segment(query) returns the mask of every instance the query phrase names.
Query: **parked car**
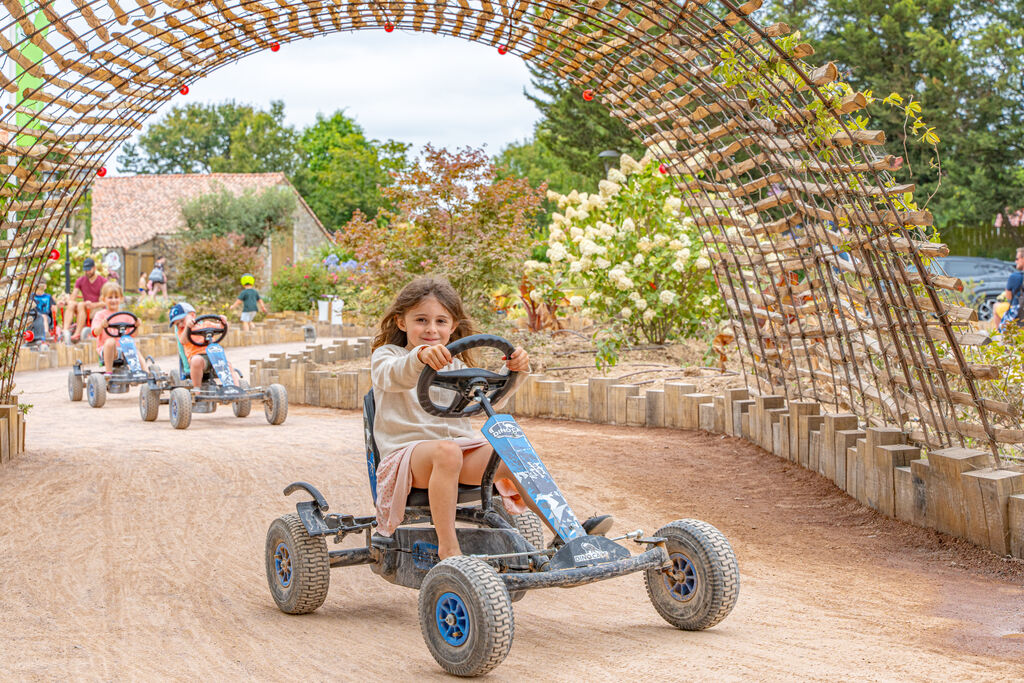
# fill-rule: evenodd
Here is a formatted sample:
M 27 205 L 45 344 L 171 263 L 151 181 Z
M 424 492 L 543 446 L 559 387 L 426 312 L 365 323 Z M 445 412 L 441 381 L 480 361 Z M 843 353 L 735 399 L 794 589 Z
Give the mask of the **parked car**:
M 937 257 L 933 261 L 948 275 L 959 278 L 964 282 L 964 293 L 973 306 L 977 308 L 979 320 L 986 321 L 991 320 L 996 299 L 1005 290 L 1008 276 L 1016 270 L 1015 263 L 989 258 L 960 256 Z

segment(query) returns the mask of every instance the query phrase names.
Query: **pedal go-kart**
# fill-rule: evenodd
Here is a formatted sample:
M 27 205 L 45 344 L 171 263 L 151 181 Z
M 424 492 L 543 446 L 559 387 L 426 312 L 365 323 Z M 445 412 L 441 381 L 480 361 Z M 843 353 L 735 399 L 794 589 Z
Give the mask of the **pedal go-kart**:
M 148 371 L 142 371 L 139 353 L 132 336 L 139 324 L 138 317 L 128 311 L 118 311 L 107 318 L 105 329 L 106 334 L 117 339 L 118 356 L 113 363 L 113 372 L 109 378 L 105 378 L 103 372 L 103 362 L 101 357 L 99 371 L 83 368 L 81 361 L 76 361 L 68 376 L 68 392 L 70 401 L 80 401 L 84 392 L 91 407 L 100 409 L 105 403 L 107 393 L 116 394 L 127 393 L 133 385 L 141 384 L 166 383 L 168 378 L 160 369 L 152 358 L 147 356 L 149 367 Z
M 291 483 L 283 494 L 305 491 L 313 500 L 297 502 L 295 514 L 284 515 L 270 524 L 265 547 L 266 574 L 273 599 L 279 608 L 290 615 L 314 612 L 327 598 L 330 568 L 366 564 L 386 581 L 419 590 L 419 626 L 430 653 L 445 671 L 460 676 L 482 675 L 501 663 L 509 652 L 515 630 L 511 604 L 529 590 L 552 587 L 572 587 L 640 571 L 644 572 L 648 596 L 657 612 L 672 625 L 685 630 L 702 630 L 715 625 L 731 612 L 739 595 L 739 566 L 728 540 L 710 524 L 688 519 L 673 521 L 647 537 L 640 530 L 613 538 L 587 534 L 516 421 L 510 415 L 496 414 L 491 405 L 512 389 L 515 373 L 499 374 L 477 368 L 436 372 L 428 366 L 422 371 L 417 388 L 420 403 L 429 414 L 457 419 L 483 411 L 489 416 L 481 431 L 495 450 L 479 487 L 460 486 L 459 503 L 455 520 L 476 526 L 456 529 L 464 555 L 438 562 L 435 529 L 411 525 L 431 522 L 427 490 L 412 489 L 403 523 L 390 538 L 374 533 L 375 517 L 328 513 L 328 503 L 317 489 L 305 482 Z M 542 538 L 510 522 L 491 488 L 500 459 L 509 467 L 558 535 L 548 548 Z M 376 467 L 379 458 L 373 436 L 374 403 L 372 391 L 364 399 L 364 426 L 371 493 L 376 500 Z M 515 349 L 504 339 L 489 335 L 474 335 L 447 345 L 453 356 L 481 346 L 497 348 L 507 356 Z M 328 551 L 327 537 L 338 543 L 351 534 L 364 534 L 365 546 Z M 430 397 L 431 386 L 455 392 L 449 406 L 438 406 Z M 620 542 L 631 539 L 641 550 L 635 555 Z
M 171 425 L 176 429 L 188 429 L 193 413 L 213 413 L 219 404 L 231 404 L 235 417 L 244 418 L 250 414 L 253 400 L 262 401 L 267 421 L 273 425 L 280 425 L 285 421 L 288 411 L 288 399 L 285 387 L 276 383 L 266 387 L 250 387 L 236 368 L 237 379 L 233 376 L 223 348 L 219 343 L 226 335 L 229 327 L 219 315 L 204 315 L 196 318 L 195 324 L 206 323 L 201 327 L 195 327 L 187 333 L 192 344 L 204 347 L 214 373 L 204 372 L 199 392 L 193 393 L 189 367 L 179 342 L 179 369 L 166 384 L 152 383 L 140 392 L 140 413 L 144 421 L 152 421 L 157 418 L 160 404 L 168 404 Z M 162 397 L 165 391 L 169 392 L 168 398 Z

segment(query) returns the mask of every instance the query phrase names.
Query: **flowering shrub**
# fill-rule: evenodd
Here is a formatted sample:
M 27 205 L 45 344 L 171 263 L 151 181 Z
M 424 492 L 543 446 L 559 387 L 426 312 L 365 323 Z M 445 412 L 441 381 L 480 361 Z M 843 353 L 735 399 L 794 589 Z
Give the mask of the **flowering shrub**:
M 214 303 L 233 302 L 242 288 L 239 278 L 246 273 L 260 274 L 261 266 L 256 247 L 245 247 L 242 235 L 230 234 L 196 241 L 181 241 L 177 248 L 180 255 L 178 286 L 193 305 L 207 309 Z
M 73 289 L 76 280 L 84 274 L 83 263 L 87 257 L 92 257 L 96 264 L 96 268 L 101 276 L 108 277 L 109 274 L 103 260 L 107 252 L 103 249 L 92 250 L 90 239 L 70 245 L 70 285 Z M 60 259 L 49 261 L 42 275 L 42 279 L 46 286 L 46 291 L 56 298 L 65 291 L 65 243 L 60 243 L 55 247 L 60 254 Z
M 713 277 L 708 253 L 701 245 L 698 227 L 689 209 L 684 207 L 673 179 L 659 173 L 658 162 L 646 157 L 639 162 L 623 154 L 619 168 L 609 169 L 607 179 L 599 182 L 599 193 L 547 194 L 563 212 L 553 214 L 547 248 L 548 267 L 527 262 L 527 273 L 551 270 L 551 277 L 537 280 L 541 299 L 555 297 L 568 285 L 581 291 L 568 300 L 587 317 L 615 323 L 617 335 L 625 341 L 644 339 L 651 343 L 662 343 L 670 336 L 693 333 L 703 328 L 706 320 L 717 320 L 725 309 Z
M 315 259 L 302 260 L 294 264 L 290 264 L 276 273 L 272 279 L 268 300 L 273 309 L 279 311 L 307 311 L 315 306 L 315 301 L 323 297 L 334 295 L 341 296 L 346 302 L 346 306 L 355 299 L 356 287 L 351 281 L 353 270 L 329 256 L 322 261 Z

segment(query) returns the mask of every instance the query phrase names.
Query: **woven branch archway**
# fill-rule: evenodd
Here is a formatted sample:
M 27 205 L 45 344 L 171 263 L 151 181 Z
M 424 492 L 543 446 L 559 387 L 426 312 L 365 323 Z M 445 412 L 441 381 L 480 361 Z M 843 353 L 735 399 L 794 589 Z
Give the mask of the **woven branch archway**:
M 17 94 L 21 104 L 0 112 L 0 131 L 14 135 L 0 150 L 0 202 L 5 203 L 0 241 L 0 314 L 5 344 L 0 350 L 0 401 L 10 400 L 13 368 L 30 291 L 71 210 L 110 153 L 187 84 L 250 53 L 296 39 L 344 31 L 397 28 L 453 36 L 509 51 L 586 89 L 632 128 L 677 179 L 685 206 L 697 210 L 729 310 L 749 383 L 758 391 L 814 400 L 856 413 L 869 423 L 904 427 L 917 441 L 934 447 L 984 441 L 992 448 L 1024 442 L 1014 407 L 997 396 L 998 369 L 972 362 L 970 346 L 983 340 L 966 328 L 974 312 L 946 301 L 963 284 L 926 268 L 927 258 L 945 252 L 920 234 L 932 218 L 906 201 L 914 187 L 894 184 L 895 159 L 873 151 L 885 141 L 879 131 L 861 130 L 848 115 L 866 106 L 864 95 L 835 86 L 835 65 L 811 69 L 801 62 L 814 50 L 789 38 L 787 25 L 760 26 L 750 18 L 762 0 L 737 5 L 731 0 L 589 0 L 461 0 L 356 2 L 348 0 L 32 0 L 1 0 L 8 16 L 0 19 L 0 89 Z

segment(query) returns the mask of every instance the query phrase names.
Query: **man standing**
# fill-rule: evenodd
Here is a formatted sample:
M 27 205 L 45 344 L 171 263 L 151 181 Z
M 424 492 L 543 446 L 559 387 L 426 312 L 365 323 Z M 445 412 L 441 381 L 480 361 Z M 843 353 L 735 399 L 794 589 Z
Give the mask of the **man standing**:
M 1024 318 L 1024 271 L 1024 247 L 1017 248 L 1015 263 L 1017 271 L 1011 274 L 1008 279 L 1006 289 L 1002 297 L 1010 302 L 1009 308 L 1003 316 L 1000 325 L 1000 331 L 1005 332 L 1010 323 L 1021 324 Z
M 73 318 L 76 323 L 75 333 L 69 337 L 72 342 L 78 342 L 85 325 L 87 317 L 91 316 L 92 311 L 103 308 L 104 304 L 100 300 L 100 291 L 107 280 L 96 271 L 95 262 L 91 257 L 87 257 L 83 263 L 84 275 L 77 279 L 64 315 L 63 328 L 65 340 L 67 337 Z

